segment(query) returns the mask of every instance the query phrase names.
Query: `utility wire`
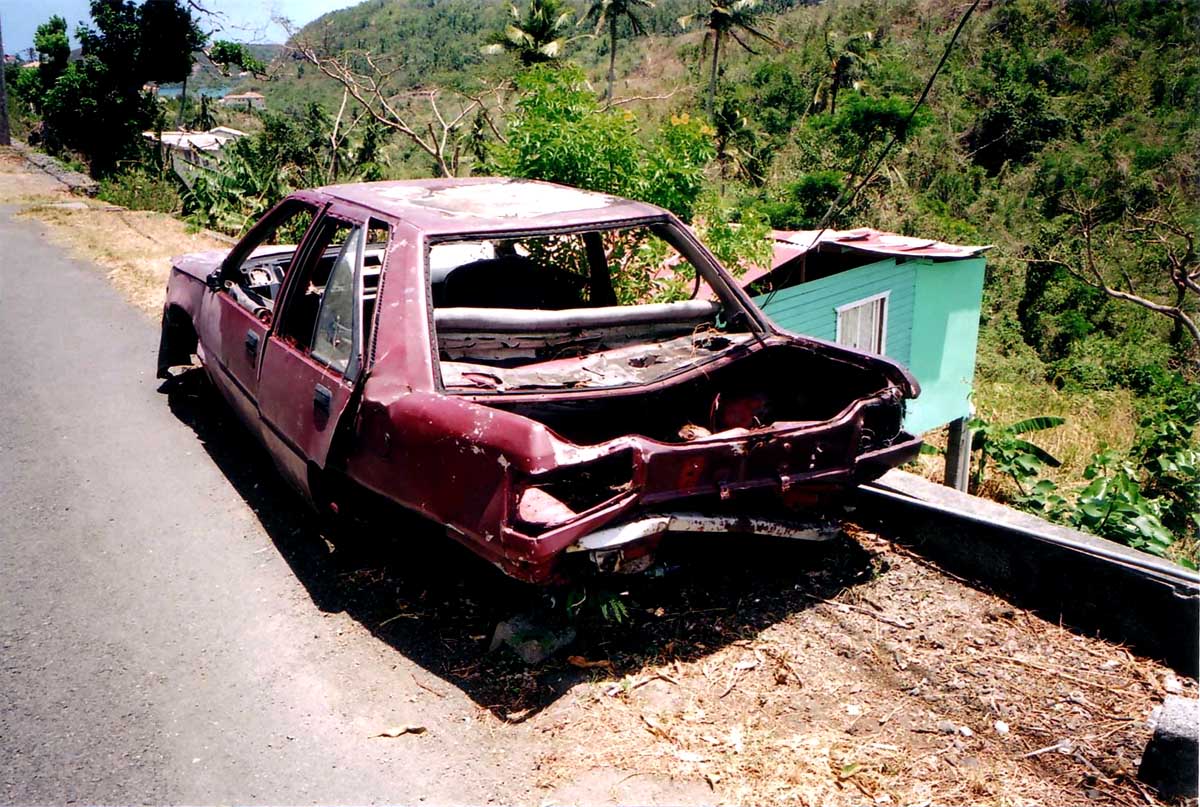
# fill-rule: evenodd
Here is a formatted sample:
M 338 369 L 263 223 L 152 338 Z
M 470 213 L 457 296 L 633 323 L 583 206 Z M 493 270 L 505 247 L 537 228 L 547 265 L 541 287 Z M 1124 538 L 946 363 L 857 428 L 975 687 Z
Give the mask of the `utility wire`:
M 812 250 L 829 227 L 830 222 L 836 213 L 853 202 L 859 193 L 873 177 L 898 141 L 907 131 L 917 112 L 926 100 L 936 79 L 947 61 L 959 36 L 972 14 L 980 4 L 981 0 L 974 0 L 964 13 L 946 46 L 941 58 L 928 80 L 921 94 L 901 126 L 893 132 L 892 136 L 870 169 L 854 187 L 849 197 L 843 202 L 844 193 L 836 197 L 819 223 L 817 233 L 805 249 L 805 254 Z M 779 288 L 773 288 L 760 307 L 764 308 L 769 305 Z M 864 145 L 860 158 L 865 155 L 869 142 Z

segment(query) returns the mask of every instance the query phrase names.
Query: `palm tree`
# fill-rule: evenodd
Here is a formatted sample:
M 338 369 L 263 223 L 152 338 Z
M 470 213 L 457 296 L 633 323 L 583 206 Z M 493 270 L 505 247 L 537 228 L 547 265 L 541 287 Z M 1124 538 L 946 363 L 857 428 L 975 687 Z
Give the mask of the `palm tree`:
M 708 0 L 708 8 L 679 18 L 678 23 L 685 28 L 700 19 L 707 29 L 704 37 L 702 54 L 706 54 L 710 43 L 712 48 L 709 84 L 706 106 L 707 114 L 712 117 L 719 65 L 721 43 L 726 34 L 748 52 L 757 53 L 743 38 L 754 38 L 777 47 L 782 46 L 764 30 L 771 27 L 774 21 L 759 8 L 760 0 Z
M 609 32 L 610 63 L 609 67 L 606 100 L 612 102 L 615 74 L 617 30 L 619 21 L 623 17 L 628 19 L 634 35 L 642 35 L 646 30 L 634 10 L 639 8 L 650 9 L 654 8 L 654 3 L 650 0 L 593 0 L 581 22 L 595 20 L 595 35 L 598 36 L 607 24 Z
M 489 43 L 482 48 L 482 52 L 492 54 L 506 52 L 515 54 L 523 66 L 554 61 L 560 58 L 564 46 L 568 40 L 565 33 L 569 29 L 574 13 L 570 8 L 565 8 L 562 0 L 531 0 L 523 17 L 516 4 L 510 4 L 511 21 L 503 31 L 493 33 L 489 38 Z
M 829 113 L 833 116 L 836 112 L 836 103 L 839 90 L 854 87 L 859 79 L 864 78 L 870 65 L 869 48 L 874 41 L 873 34 L 870 30 L 846 36 L 835 33 L 831 35 L 827 33 L 825 39 L 825 46 L 827 57 L 830 61 L 829 84 Z

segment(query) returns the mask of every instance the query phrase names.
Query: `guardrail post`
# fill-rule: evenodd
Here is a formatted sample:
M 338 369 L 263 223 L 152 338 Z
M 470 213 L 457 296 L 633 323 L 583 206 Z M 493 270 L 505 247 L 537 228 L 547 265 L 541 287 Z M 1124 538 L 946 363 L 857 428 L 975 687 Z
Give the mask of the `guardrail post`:
M 969 477 L 972 433 L 967 426 L 967 418 L 959 418 L 949 423 L 948 443 L 945 456 L 945 469 L 944 473 L 945 485 L 963 492 L 967 491 Z

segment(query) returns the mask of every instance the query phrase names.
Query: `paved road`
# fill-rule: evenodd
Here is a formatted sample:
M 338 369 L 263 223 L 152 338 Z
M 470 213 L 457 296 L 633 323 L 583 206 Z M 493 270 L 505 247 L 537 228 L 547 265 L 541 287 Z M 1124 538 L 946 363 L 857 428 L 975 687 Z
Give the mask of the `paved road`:
M 287 802 L 471 802 L 527 800 L 532 794 L 508 775 L 529 765 L 527 740 L 329 603 L 323 603 L 298 570 L 321 565 L 320 549 L 288 546 L 288 525 L 304 521 L 299 511 L 268 517 L 255 512 L 255 466 L 240 476 L 220 435 L 205 435 L 160 392 L 152 371 L 158 327 L 117 297 L 98 268 L 65 258 L 40 237 L 37 223 L 12 219 L 13 208 L 0 208 L 0 364 L 6 381 L 0 394 L 0 800 L 8 803 Z M 370 739 L 385 726 L 421 722 L 430 732 L 396 739 Z M 436 695 L 417 685 L 418 677 L 441 691 Z M 290 508 L 296 500 L 271 494 Z

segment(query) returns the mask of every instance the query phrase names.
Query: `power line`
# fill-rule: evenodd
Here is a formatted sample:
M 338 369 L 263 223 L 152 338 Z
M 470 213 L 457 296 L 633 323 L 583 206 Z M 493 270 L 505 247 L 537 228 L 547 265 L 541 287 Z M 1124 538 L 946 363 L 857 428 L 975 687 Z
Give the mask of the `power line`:
M 935 81 L 948 59 L 960 34 L 982 0 L 974 0 L 960 19 L 937 65 L 926 83 L 922 92 L 902 125 L 896 129 L 870 169 L 854 187 L 849 197 L 843 202 L 844 193 L 840 194 L 830 205 L 818 226 L 818 232 L 805 250 L 805 254 L 813 249 L 827 229 L 834 215 L 842 208 L 852 203 L 860 192 L 872 178 L 901 137 L 905 135 L 919 108 L 924 104 Z M 761 307 L 765 309 L 779 289 L 775 287 L 768 295 Z M 869 142 L 864 144 L 857 163 L 865 156 Z

